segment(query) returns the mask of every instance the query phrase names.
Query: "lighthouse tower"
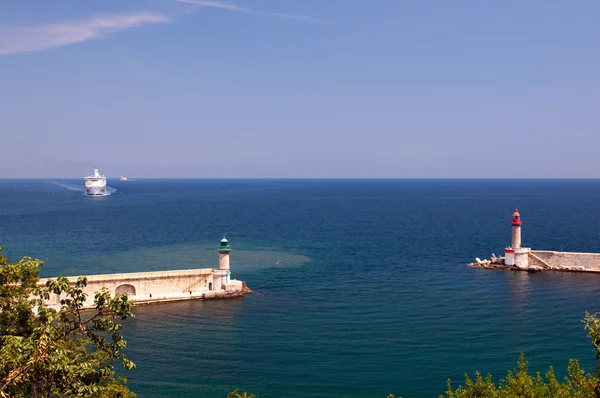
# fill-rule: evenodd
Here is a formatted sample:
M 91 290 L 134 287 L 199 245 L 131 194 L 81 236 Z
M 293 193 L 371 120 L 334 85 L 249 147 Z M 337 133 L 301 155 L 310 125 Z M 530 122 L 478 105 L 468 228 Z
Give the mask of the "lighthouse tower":
M 231 248 L 227 239 L 224 236 L 220 243 L 220 247 L 218 248 L 219 256 L 219 270 L 224 271 L 226 276 L 225 279 L 225 284 L 230 283 L 230 263 L 229 256 Z
M 521 216 L 517 208 L 513 214 L 513 218 L 511 222 L 512 228 L 512 243 L 511 247 L 514 249 L 521 249 L 521 229 L 522 223 Z
M 515 266 L 522 268 L 527 268 L 529 265 L 529 254 L 531 250 L 530 248 L 523 248 L 521 245 L 521 229 L 522 223 L 521 216 L 518 210 L 516 208 L 511 221 L 512 231 L 512 239 L 511 246 L 505 249 L 505 256 L 504 265 Z

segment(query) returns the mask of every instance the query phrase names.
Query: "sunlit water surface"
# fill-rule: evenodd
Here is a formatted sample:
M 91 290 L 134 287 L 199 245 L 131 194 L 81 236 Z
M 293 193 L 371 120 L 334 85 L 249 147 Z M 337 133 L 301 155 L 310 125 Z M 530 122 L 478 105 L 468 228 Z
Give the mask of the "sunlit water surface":
M 533 370 L 545 371 L 550 364 L 563 376 L 569 358 L 580 357 L 584 366 L 593 372 L 593 352 L 580 321 L 586 311 L 600 311 L 600 275 L 568 273 L 526 273 L 480 270 L 466 267 L 474 258 L 500 254 L 510 241 L 510 217 L 515 206 L 523 213 L 523 244 L 541 249 L 600 252 L 600 181 L 535 180 L 152 180 L 108 181 L 116 191 L 108 197 L 86 197 L 66 185 L 80 186 L 82 181 L 0 180 L 0 242 L 12 258 L 27 255 L 47 259 L 42 276 L 108 273 L 210 267 L 217 265 L 217 244 L 224 233 L 232 243 L 231 265 L 233 276 L 246 281 L 255 292 L 243 298 L 223 301 L 190 301 L 137 307 L 136 318 L 126 322 L 127 353 L 138 365 L 129 375 L 129 386 L 143 397 L 223 397 L 235 387 L 257 393 L 261 397 L 385 397 L 389 392 L 409 397 L 434 397 L 444 391 L 447 378 L 462 382 L 463 373 L 479 369 L 501 377 L 524 350 Z

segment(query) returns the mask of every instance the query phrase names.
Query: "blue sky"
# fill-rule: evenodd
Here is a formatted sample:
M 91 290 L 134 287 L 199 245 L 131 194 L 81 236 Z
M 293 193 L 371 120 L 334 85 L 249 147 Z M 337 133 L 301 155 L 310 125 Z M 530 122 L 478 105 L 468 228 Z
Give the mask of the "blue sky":
M 94 163 L 106 176 L 156 177 L 600 177 L 600 3 L 596 0 L 517 1 L 325 0 L 200 0 L 22 1 L 0 0 L 0 177 L 82 177 Z

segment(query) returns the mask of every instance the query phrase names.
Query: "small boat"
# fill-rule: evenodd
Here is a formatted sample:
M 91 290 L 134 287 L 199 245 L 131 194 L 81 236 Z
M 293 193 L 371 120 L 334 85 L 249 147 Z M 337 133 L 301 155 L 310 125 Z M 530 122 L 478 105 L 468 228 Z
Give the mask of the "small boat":
M 127 181 L 127 177 L 123 176 L 121 176 L 120 179 L 122 181 Z

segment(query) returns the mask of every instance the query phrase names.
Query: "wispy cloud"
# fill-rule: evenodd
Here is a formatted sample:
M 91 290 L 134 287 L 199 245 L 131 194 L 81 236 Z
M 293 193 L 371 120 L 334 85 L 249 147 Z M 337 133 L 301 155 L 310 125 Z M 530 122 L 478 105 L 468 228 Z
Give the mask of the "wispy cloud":
M 165 14 L 151 13 L 136 13 L 123 15 L 110 15 L 79 20 L 67 21 L 36 26 L 24 26 L 0 27 L 0 54 L 9 54 L 39 51 L 100 38 L 110 34 L 148 24 L 169 22 L 171 18 Z
M 240 6 L 234 4 L 211 0 L 174 0 L 175 2 L 190 4 L 202 7 L 211 8 L 216 8 L 235 12 L 239 12 L 248 14 L 269 16 L 273 17 L 303 21 L 315 23 L 325 23 L 325 21 L 313 18 L 291 13 L 270 12 L 254 10 L 246 7 Z

